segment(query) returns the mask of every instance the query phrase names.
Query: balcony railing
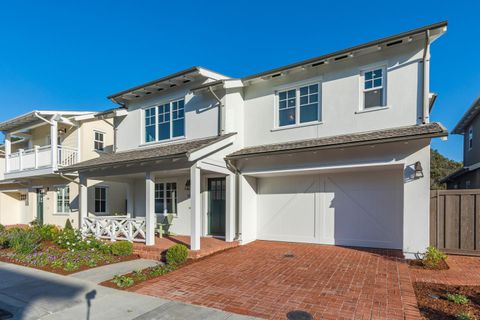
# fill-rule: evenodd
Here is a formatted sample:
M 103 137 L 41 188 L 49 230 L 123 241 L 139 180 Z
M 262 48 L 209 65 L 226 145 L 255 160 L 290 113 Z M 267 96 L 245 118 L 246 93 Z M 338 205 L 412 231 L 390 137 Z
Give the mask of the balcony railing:
M 52 159 L 52 146 L 44 146 L 40 147 L 36 146 L 36 148 L 24 150 L 20 149 L 19 151 L 10 154 L 6 157 L 8 172 L 17 172 L 25 170 L 53 167 L 61 167 L 73 165 L 79 161 L 78 153 L 77 149 L 65 146 L 57 146 L 56 157 L 56 164 Z

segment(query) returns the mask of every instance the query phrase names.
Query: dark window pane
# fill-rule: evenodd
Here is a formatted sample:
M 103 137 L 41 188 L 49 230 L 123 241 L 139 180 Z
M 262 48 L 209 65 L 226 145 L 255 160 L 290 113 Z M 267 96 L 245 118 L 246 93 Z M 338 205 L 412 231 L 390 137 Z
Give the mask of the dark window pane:
M 155 127 L 153 126 L 148 126 L 144 129 L 146 130 L 145 135 L 145 140 L 146 142 L 150 142 L 155 140 Z
M 171 139 L 170 138 L 170 124 L 171 123 L 167 122 L 159 125 L 159 140 Z
M 163 213 L 164 211 L 163 203 L 163 199 L 155 199 L 155 213 Z
M 303 105 L 308 103 L 308 96 L 304 96 L 300 97 L 300 104 Z
M 310 103 L 318 102 L 318 94 L 312 94 L 314 95 L 310 95 Z
M 179 137 L 184 136 L 184 119 L 181 119 L 173 121 L 173 137 Z
M 288 98 L 294 98 L 296 96 L 296 92 L 295 90 L 291 90 L 289 91 L 288 92 Z
M 310 88 L 310 93 L 317 93 L 318 91 L 318 85 L 312 85 L 308 88 Z
M 373 72 L 369 71 L 371 72 L 366 72 L 365 75 L 365 79 L 367 80 L 371 80 L 373 76 Z
M 294 107 L 296 103 L 295 99 L 289 99 L 288 102 L 288 107 Z
M 286 98 L 286 92 L 280 92 L 279 95 L 279 99 L 281 100 L 285 100 Z
M 382 69 L 378 69 L 374 71 L 373 71 L 375 79 L 376 78 L 381 77 L 382 75 Z
M 314 103 L 316 104 L 311 104 L 304 106 L 303 105 L 300 109 L 300 122 L 303 123 L 307 122 L 316 121 L 318 120 L 318 104 Z
M 369 80 L 371 81 L 366 81 L 365 84 L 365 89 L 371 89 L 373 86 L 373 81 Z
M 295 124 L 295 108 L 291 108 L 293 109 L 280 110 L 279 115 L 279 126 L 283 126 Z
M 383 90 L 378 89 L 380 90 L 374 90 L 367 92 L 365 92 L 365 98 L 364 107 L 366 108 L 383 106 Z
M 308 93 L 308 87 L 304 87 L 300 88 L 300 93 L 301 97 L 303 95 L 307 95 Z
M 382 86 L 382 80 L 380 77 L 379 79 L 375 79 L 374 82 L 374 87 L 378 87 Z
M 286 101 L 284 100 L 285 101 L 280 101 L 279 104 L 279 109 L 285 109 L 287 105 L 286 106 Z

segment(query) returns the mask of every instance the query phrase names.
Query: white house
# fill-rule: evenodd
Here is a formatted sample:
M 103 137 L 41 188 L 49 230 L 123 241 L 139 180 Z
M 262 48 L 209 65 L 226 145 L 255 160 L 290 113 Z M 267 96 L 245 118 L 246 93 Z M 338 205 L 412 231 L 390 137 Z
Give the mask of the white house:
M 200 67 L 194 67 L 115 94 L 108 98 L 128 111 L 120 115 L 109 114 L 115 120 L 116 152 L 60 169 L 63 173 L 78 172 L 80 176 L 80 210 L 82 218 L 88 221 L 86 187 L 90 179 L 121 182 L 127 187 L 127 212 L 146 224 L 146 244 L 153 244 L 155 223 L 168 214 L 173 214 L 172 232 L 191 236 L 191 250 L 199 250 L 201 236 L 222 236 L 227 241 L 239 240 L 243 244 L 258 239 L 400 249 L 407 255 L 424 250 L 428 245 L 429 215 L 429 181 L 430 139 L 447 135 L 444 126 L 428 121 L 431 104 L 429 86 L 430 44 L 446 31 L 446 21 L 239 79 L 233 79 Z
M 0 123 L 0 130 L 5 134 L 5 143 L 2 147 L 0 170 L 0 223 L 5 225 L 18 224 L 26 224 L 36 219 L 43 223 L 59 225 L 63 227 L 68 218 L 75 227 L 80 225 L 78 202 L 79 181 L 77 174 L 58 174 L 57 169 L 97 157 L 101 154 L 113 151 L 114 142 L 113 125 L 112 120 L 101 120 L 101 114 L 93 112 L 46 110 L 35 110 Z M 91 180 L 89 186 L 89 195 L 92 200 L 88 209 L 92 215 L 110 215 L 114 213 L 125 213 L 125 190 L 124 185 Z M 100 199 L 95 195 L 103 190 L 115 191 L 115 197 L 111 196 L 108 209 L 95 203 Z

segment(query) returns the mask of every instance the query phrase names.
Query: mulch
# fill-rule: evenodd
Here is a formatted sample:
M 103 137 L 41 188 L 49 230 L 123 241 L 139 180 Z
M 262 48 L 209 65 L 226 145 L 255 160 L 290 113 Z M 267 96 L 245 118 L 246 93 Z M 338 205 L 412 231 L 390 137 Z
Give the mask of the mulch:
M 428 283 L 416 282 L 414 286 L 415 293 L 417 298 L 418 306 L 423 317 L 430 320 L 451 319 L 457 319 L 457 315 L 464 313 L 470 315 L 471 319 L 480 319 L 480 286 L 463 286 Z M 449 293 L 454 293 L 461 294 L 467 297 L 470 301 L 468 304 L 462 305 L 447 300 L 446 295 Z
M 441 261 L 437 266 L 437 267 L 432 268 L 425 265 L 424 264 L 422 260 L 418 259 L 416 260 L 409 260 L 408 263 L 411 268 L 421 269 L 432 270 L 447 270 L 450 268 L 445 260 Z

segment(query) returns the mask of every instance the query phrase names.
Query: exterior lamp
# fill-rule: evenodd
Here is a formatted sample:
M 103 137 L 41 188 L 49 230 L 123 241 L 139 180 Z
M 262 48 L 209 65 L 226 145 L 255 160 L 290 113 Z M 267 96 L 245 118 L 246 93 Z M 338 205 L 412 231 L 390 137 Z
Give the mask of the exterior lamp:
M 420 161 L 417 161 L 414 165 L 414 178 L 416 179 L 424 177 L 422 165 L 421 165 Z

